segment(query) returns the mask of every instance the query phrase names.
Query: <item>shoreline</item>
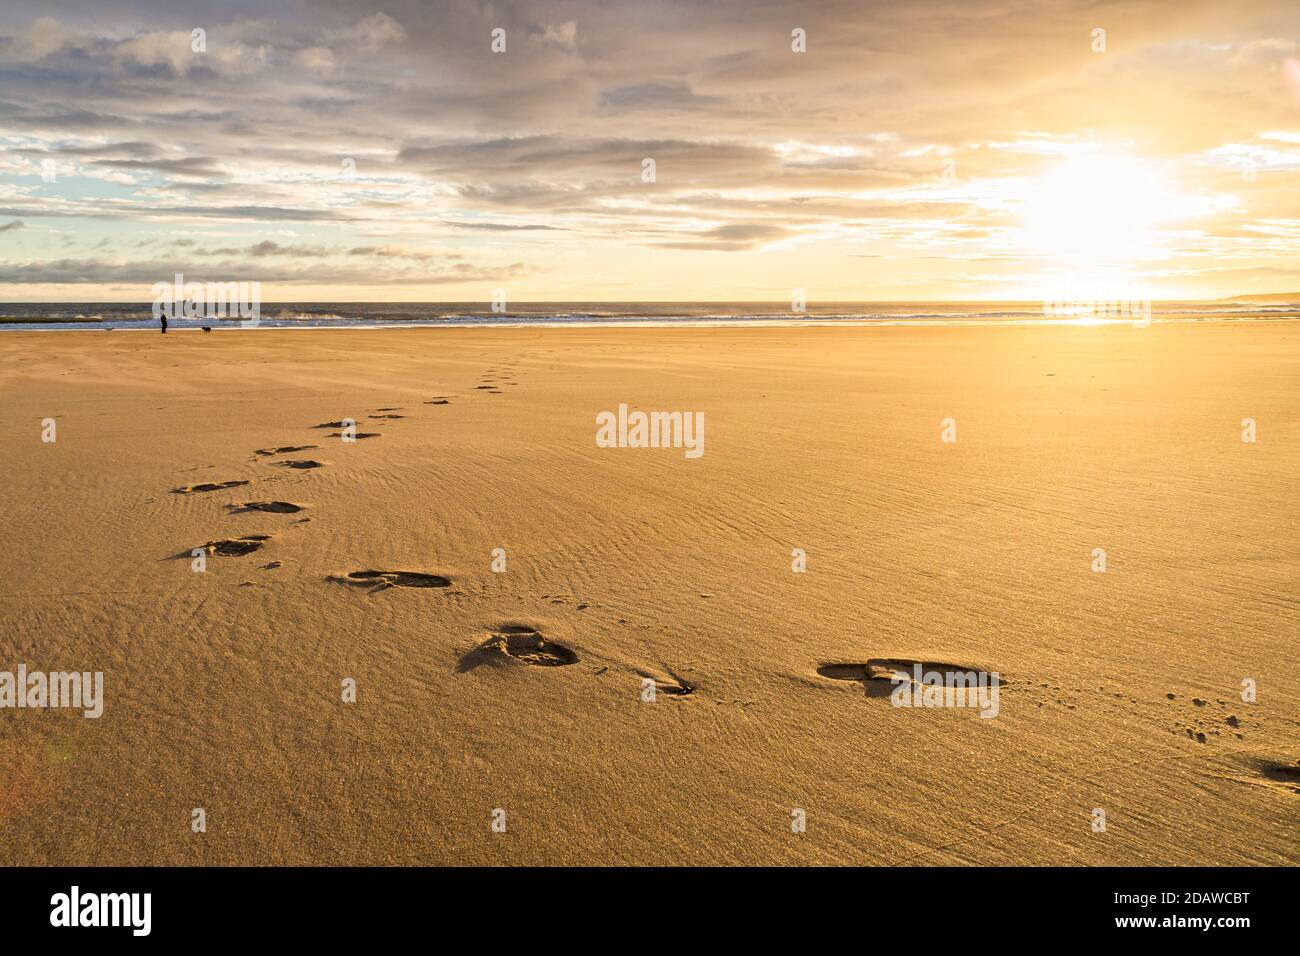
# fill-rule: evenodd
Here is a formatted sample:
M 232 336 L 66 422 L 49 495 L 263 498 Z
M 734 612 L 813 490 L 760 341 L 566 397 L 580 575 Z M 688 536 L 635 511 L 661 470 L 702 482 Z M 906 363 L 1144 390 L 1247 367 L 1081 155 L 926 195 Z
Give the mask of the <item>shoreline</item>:
M 770 328 L 899 327 L 987 328 L 998 327 L 1147 327 L 1153 325 L 1286 323 L 1300 320 L 1300 316 L 1244 315 L 1240 316 L 1153 317 L 1149 320 L 1084 318 L 1006 319 L 806 319 L 727 319 L 538 321 L 534 322 L 432 320 L 421 322 L 263 324 L 248 327 L 211 325 L 212 332 L 284 330 L 310 331 L 321 330 L 356 331 L 379 331 L 393 329 L 492 328 L 515 329 L 544 328 L 663 328 L 766 327 Z M 159 333 L 157 326 L 137 327 L 114 326 L 91 329 L 83 327 L 31 329 L 22 326 L 41 324 L 41 320 L 0 320 L 0 332 L 71 332 L 106 331 Z M 180 325 L 170 322 L 168 332 L 203 331 L 201 326 Z M 63 324 L 82 326 L 94 324 L 97 320 L 66 320 Z

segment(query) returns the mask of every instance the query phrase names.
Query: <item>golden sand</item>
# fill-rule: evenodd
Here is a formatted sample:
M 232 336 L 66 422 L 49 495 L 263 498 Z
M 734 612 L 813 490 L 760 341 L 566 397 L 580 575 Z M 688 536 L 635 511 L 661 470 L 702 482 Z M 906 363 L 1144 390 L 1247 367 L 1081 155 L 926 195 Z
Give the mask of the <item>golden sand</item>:
M 68 710 L 0 709 L 0 864 L 892 863 L 1271 864 L 1300 861 L 1297 485 L 1300 433 L 1300 327 L 1262 323 L 1108 328 L 648 328 L 332 330 L 200 333 L 7 333 L 2 340 L 4 535 L 0 559 L 0 669 L 103 672 L 105 701 L 99 720 Z M 871 689 L 873 669 L 895 662 L 949 662 L 1002 675 L 997 717 L 959 708 L 899 708 Z M 596 416 L 619 407 L 704 413 L 706 452 L 598 447 Z M 349 418 L 372 437 L 345 443 L 338 424 Z M 204 808 L 207 832 L 192 832 L 193 809 Z M 1256 421 L 1257 442 L 1242 442 L 1244 418 Z M 792 572 L 795 548 L 807 552 L 807 572 Z M 56 442 L 42 442 L 43 419 L 55 419 Z M 942 420 L 953 419 L 957 441 L 941 442 Z

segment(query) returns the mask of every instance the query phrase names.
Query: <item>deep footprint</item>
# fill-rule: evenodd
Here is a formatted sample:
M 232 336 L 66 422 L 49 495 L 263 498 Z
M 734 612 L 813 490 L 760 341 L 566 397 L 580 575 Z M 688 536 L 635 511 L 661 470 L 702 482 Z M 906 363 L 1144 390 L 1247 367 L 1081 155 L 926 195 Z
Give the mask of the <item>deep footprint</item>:
M 256 450 L 255 454 L 261 456 L 273 456 L 283 454 L 288 454 L 317 448 L 319 446 L 313 445 L 303 445 L 301 446 L 285 446 Z
M 544 638 L 538 630 L 526 625 L 505 624 L 498 627 L 489 638 L 460 660 L 459 670 L 463 672 L 493 661 L 509 660 L 527 665 L 552 667 L 572 665 L 579 661 L 578 655 L 570 649 L 556 642 Z
M 1271 781 L 1291 787 L 1295 792 L 1300 793 L 1300 761 L 1294 763 L 1272 762 L 1267 762 L 1260 767 L 1260 774 Z
M 257 502 L 247 502 L 237 505 L 233 504 L 227 506 L 234 513 L 241 513 L 251 511 L 290 514 L 304 510 L 304 506 L 282 501 L 261 501 Z
M 323 463 L 315 460 L 308 459 L 304 460 L 286 460 L 272 463 L 277 466 L 300 470 L 305 469 L 311 469 L 323 467 Z
M 374 437 L 380 437 L 380 433 L 374 433 L 358 432 L 351 436 L 352 439 L 362 439 Z M 342 438 L 344 437 L 342 432 L 332 432 L 329 437 L 334 438 Z
M 894 691 L 894 672 L 884 667 L 869 663 L 827 663 L 818 667 L 817 672 L 820 676 L 835 680 L 857 682 L 863 685 L 868 697 L 887 697 Z
M 405 416 L 397 414 L 377 414 L 368 416 L 371 419 L 403 419 Z
M 382 591 L 392 587 L 429 588 L 443 588 L 451 585 L 451 579 L 441 575 L 422 572 L 400 571 L 363 570 L 351 572 L 344 576 L 332 576 L 332 580 L 355 585 L 368 587 L 372 592 Z
M 208 542 L 201 547 L 210 554 L 221 556 L 243 556 L 260 549 L 265 542 L 270 539 L 271 535 L 248 535 L 235 539 L 225 539 L 217 541 Z
M 1294 764 L 1274 763 L 1264 766 L 1262 772 L 1271 779 L 1287 782 L 1300 782 L 1300 763 Z
M 231 480 L 223 482 L 208 482 L 174 489 L 173 494 L 189 494 L 211 492 L 250 484 L 250 480 Z
M 879 658 L 861 662 L 839 663 L 835 662 L 822 664 L 816 669 L 819 675 L 828 679 L 861 683 L 870 697 L 889 696 L 899 683 L 913 684 L 914 666 L 920 665 L 923 675 L 935 672 L 942 674 L 946 685 L 950 674 L 970 674 L 979 675 L 983 673 L 980 669 L 952 663 L 920 661 L 909 659 L 893 659 Z M 1008 682 L 999 675 L 998 686 L 1005 686 Z

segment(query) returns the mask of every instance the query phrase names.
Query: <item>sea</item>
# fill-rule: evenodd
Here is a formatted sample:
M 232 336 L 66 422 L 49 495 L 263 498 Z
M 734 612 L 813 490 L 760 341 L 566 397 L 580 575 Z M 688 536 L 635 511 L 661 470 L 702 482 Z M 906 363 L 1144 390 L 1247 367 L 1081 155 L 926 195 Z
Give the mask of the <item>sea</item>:
M 1041 302 L 844 302 L 808 303 L 804 311 L 793 311 L 790 302 L 540 302 L 512 303 L 501 312 L 485 302 L 289 302 L 261 303 L 257 328 L 373 328 L 448 326 L 753 325 L 1070 325 L 1269 321 L 1300 318 L 1300 298 L 1295 301 L 1153 302 L 1140 309 L 1081 306 L 1045 309 Z M 0 303 L 0 330 L 159 330 L 152 303 L 95 302 Z M 239 329 L 251 324 L 235 318 L 169 319 L 169 329 Z

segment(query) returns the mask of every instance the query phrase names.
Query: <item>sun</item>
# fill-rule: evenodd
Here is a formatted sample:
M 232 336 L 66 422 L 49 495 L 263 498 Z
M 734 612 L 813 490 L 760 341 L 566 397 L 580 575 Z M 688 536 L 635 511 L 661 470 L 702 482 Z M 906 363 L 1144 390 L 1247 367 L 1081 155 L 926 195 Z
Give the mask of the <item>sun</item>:
M 1034 253 L 1074 266 L 1120 265 L 1159 254 L 1159 232 L 1162 225 L 1180 216 L 1183 203 L 1157 165 L 1131 156 L 1088 153 L 1072 156 L 1038 180 L 1031 182 L 1025 196 L 1023 241 Z

